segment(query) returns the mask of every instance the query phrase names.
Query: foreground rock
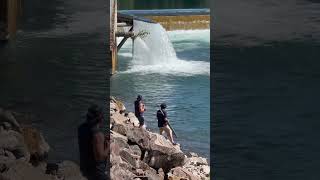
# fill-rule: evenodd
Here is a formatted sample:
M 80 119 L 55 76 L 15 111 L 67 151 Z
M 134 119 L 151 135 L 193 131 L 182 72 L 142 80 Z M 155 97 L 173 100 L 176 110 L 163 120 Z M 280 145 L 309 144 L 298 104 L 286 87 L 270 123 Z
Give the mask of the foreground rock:
M 43 171 L 36 167 L 32 166 L 33 165 L 25 161 L 17 160 L 12 163 L 8 164 L 6 164 L 6 170 L 3 171 L 0 175 L 0 179 L 7 180 L 51 180 L 55 179 L 55 177 L 51 175 L 45 174 Z
M 80 171 L 80 169 L 78 165 L 71 161 L 63 161 L 63 162 L 56 164 L 58 165 L 57 176 L 58 177 L 61 179 L 74 180 L 85 180 L 87 179 L 83 177 Z
M 210 168 L 205 158 L 199 157 L 194 153 L 189 153 L 189 158 L 181 151 L 180 146 L 174 146 L 163 136 L 138 127 L 139 123 L 133 113 L 127 113 L 123 104 L 118 102 L 114 97 L 110 97 L 110 113 L 111 119 L 110 123 L 111 131 L 111 156 L 110 154 L 111 162 L 111 179 L 121 180 L 124 179 L 138 179 L 136 178 L 155 180 L 171 179 L 180 180 L 197 180 L 210 179 Z
M 164 174 L 158 173 L 155 169 L 151 168 L 148 164 L 144 162 L 141 158 L 142 153 L 140 149 L 137 145 L 128 145 L 128 138 L 116 132 L 111 131 L 111 143 L 110 148 L 111 152 L 110 156 L 111 166 L 110 172 L 111 176 L 111 179 L 121 180 L 139 178 L 147 178 L 151 180 L 156 180 L 163 179 Z
M 194 153 L 190 153 L 192 154 L 192 156 L 187 158 L 185 163 L 183 167 L 178 167 L 171 169 L 170 174 L 169 172 L 169 177 L 172 177 L 173 179 L 178 177 L 182 178 L 193 179 L 200 179 L 198 180 L 209 179 L 210 177 L 210 167 L 208 164 L 206 159 L 201 157 L 198 157 L 198 155 Z
M 48 153 L 50 149 L 42 134 L 36 129 L 32 127 L 23 126 L 16 120 L 15 115 L 17 113 L 6 110 L 0 108 L 0 176 L 0 180 L 76 180 L 85 180 L 81 173 L 78 165 L 70 161 L 65 161 L 55 164 L 47 164 Z

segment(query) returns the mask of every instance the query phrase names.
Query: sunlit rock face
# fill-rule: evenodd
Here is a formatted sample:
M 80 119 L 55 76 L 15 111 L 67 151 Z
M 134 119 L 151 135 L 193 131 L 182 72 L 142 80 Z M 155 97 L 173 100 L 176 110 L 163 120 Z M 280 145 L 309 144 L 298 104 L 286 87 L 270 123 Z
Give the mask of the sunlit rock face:
M 136 117 L 130 112 L 125 112 L 120 114 L 119 108 L 120 109 L 118 100 L 113 97 L 110 100 L 110 109 L 112 121 L 110 121 L 111 125 L 111 136 L 110 153 L 111 167 L 110 171 L 111 179 L 133 179 L 137 177 L 150 179 L 154 180 L 173 179 L 203 180 L 210 179 L 210 167 L 205 158 L 200 157 L 195 153 L 190 152 L 185 154 L 181 149 L 179 145 L 174 146 L 163 136 L 149 131 L 143 128 L 140 128 L 136 121 Z

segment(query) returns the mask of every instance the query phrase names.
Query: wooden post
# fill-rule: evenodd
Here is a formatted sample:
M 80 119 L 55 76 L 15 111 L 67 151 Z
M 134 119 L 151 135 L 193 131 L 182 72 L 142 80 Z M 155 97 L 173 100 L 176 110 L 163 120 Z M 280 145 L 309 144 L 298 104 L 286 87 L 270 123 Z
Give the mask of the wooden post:
M 3 40 L 7 40 L 8 32 L 8 3 L 7 5 L 8 1 L 6 0 L 0 0 L 0 41 Z
M 22 12 L 22 0 L 0 0 L 0 39 L 3 40 L 8 40 L 8 38 L 14 38 L 16 34 L 17 30 L 19 17 L 21 16 Z
M 7 4 L 8 6 L 8 16 L 7 14 L 8 20 L 8 27 L 9 37 L 11 38 L 15 37 L 15 36 L 17 29 L 17 23 L 18 7 L 19 5 L 18 0 L 8 0 Z
M 111 12 L 110 10 L 111 23 L 110 40 L 110 49 L 112 60 L 112 70 L 111 74 L 113 74 L 116 72 L 117 62 L 117 41 L 116 37 L 117 25 L 117 0 L 111 0 L 110 3 Z

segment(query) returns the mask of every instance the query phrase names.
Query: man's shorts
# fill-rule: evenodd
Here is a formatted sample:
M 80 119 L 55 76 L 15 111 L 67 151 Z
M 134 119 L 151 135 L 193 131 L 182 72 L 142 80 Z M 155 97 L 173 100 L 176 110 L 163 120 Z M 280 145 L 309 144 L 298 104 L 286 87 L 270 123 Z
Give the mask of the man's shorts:
M 144 117 L 142 116 L 138 117 L 137 116 L 140 126 L 143 126 L 144 124 Z

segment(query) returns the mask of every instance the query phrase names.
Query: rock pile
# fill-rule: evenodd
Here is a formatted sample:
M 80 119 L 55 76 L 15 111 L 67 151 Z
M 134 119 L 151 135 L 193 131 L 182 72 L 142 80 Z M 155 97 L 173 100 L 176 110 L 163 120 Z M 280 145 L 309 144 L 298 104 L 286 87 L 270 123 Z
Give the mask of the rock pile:
M 131 179 L 152 180 L 161 180 L 165 179 L 176 180 L 205 180 L 210 179 L 210 168 L 206 159 L 201 157 L 194 153 L 185 153 L 181 151 L 180 146 L 173 146 L 165 137 L 147 130 L 139 128 L 139 123 L 133 112 L 126 113 L 124 104 L 114 98 L 110 98 L 110 136 L 111 140 L 110 149 L 110 175 L 112 180 L 127 180 Z M 35 128 L 21 124 L 28 118 L 18 113 L 6 110 L 0 108 L 0 180 L 87 180 L 82 175 L 78 165 L 70 161 L 64 161 L 60 163 L 47 163 L 48 153 L 50 149 L 42 134 Z
M 50 148 L 43 136 L 39 131 L 32 127 L 25 126 L 20 124 L 23 120 L 23 115 L 7 110 L 1 109 L 0 107 L 0 180 L 63 180 L 80 180 L 85 179 L 81 174 L 80 170 L 77 164 L 69 161 L 65 161 L 55 164 L 47 164 L 46 159 L 47 161 L 48 153 Z M 16 120 L 19 118 L 19 122 Z
M 124 105 L 113 97 L 110 97 L 110 110 L 111 146 L 110 144 L 111 152 L 110 158 L 111 162 L 111 179 L 118 180 L 137 179 L 160 180 L 166 179 L 179 180 L 205 180 L 210 179 L 210 167 L 209 167 L 206 159 L 201 157 L 194 153 L 189 153 L 188 156 L 182 152 L 179 146 L 172 145 L 165 137 L 139 127 L 138 119 L 130 112 L 126 114 Z

